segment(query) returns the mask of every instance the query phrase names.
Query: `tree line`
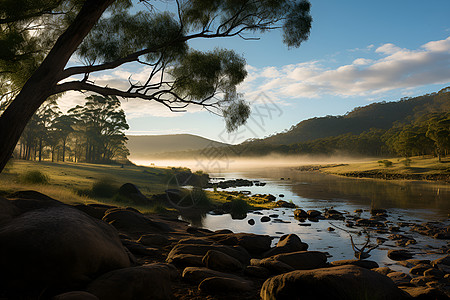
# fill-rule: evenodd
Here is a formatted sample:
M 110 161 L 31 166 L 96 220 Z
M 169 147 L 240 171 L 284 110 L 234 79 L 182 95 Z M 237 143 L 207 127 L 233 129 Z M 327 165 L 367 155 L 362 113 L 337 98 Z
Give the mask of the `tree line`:
M 78 105 L 70 109 L 64 115 L 60 110 L 55 98 L 51 98 L 42 105 L 33 116 L 23 132 L 15 151 L 15 158 L 41 161 L 45 159 L 53 161 L 63 161 L 98 163 L 109 163 L 115 160 L 125 160 L 129 154 L 126 144 L 127 139 L 123 130 L 129 129 L 124 112 L 120 107 L 120 101 L 115 97 L 107 97 L 92 95 L 85 99 L 86 103 L 82 106 Z

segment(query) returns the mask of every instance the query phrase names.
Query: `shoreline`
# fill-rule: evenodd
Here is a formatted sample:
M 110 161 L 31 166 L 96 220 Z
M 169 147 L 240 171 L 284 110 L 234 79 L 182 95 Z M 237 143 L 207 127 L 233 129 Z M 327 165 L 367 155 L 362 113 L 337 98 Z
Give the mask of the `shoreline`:
M 314 165 L 306 165 L 293 168 L 298 171 L 307 172 L 319 172 L 327 174 L 355 178 L 363 178 L 387 180 L 402 180 L 425 181 L 432 181 L 437 182 L 450 183 L 450 161 L 448 158 L 439 163 L 437 158 L 430 158 L 414 157 L 409 159 L 409 163 L 405 165 L 405 160 L 400 160 L 403 158 L 394 158 L 376 161 L 371 161 L 359 163 Z M 385 161 L 389 163 L 389 166 L 384 166 Z

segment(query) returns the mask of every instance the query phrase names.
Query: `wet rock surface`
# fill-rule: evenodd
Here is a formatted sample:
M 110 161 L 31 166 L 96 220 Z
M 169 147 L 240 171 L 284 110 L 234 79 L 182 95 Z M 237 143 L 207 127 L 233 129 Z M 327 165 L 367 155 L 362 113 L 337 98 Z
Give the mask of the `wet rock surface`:
M 301 221 L 334 222 L 353 222 L 352 226 L 380 234 L 379 245 L 386 246 L 394 268 L 380 267 L 374 260 L 362 259 L 330 260 L 330 255 L 323 251 L 313 251 L 314 245 L 303 242 L 300 235 L 278 232 L 279 240 L 275 244 L 271 236 L 221 230 L 215 231 L 191 226 L 176 219 L 154 215 L 145 215 L 134 209 L 126 209 L 107 206 L 69 206 L 36 192 L 16 193 L 13 198 L 0 198 L 0 265 L 2 277 L 0 299 L 39 298 L 74 299 L 296 299 L 300 296 L 305 299 L 361 299 L 370 294 L 373 299 L 407 299 L 412 296 L 418 299 L 447 299 L 450 294 L 450 256 L 443 249 L 429 248 L 440 255 L 431 260 L 417 255 L 421 240 L 407 231 L 415 224 L 403 224 L 398 226 L 389 219 L 389 211 L 371 210 L 371 218 L 361 218 L 361 213 L 352 214 L 330 208 L 325 211 L 282 208 L 270 213 L 270 223 L 257 224 L 268 227 L 273 221 L 290 213 Z M 435 236 L 445 228 L 435 223 L 427 225 L 427 236 Z M 372 246 L 368 239 L 366 245 L 357 248 L 365 253 Z M 337 229 L 329 236 L 338 236 L 341 225 L 330 227 Z M 400 249 L 395 249 L 397 241 L 405 241 Z M 404 272 L 393 270 L 400 264 Z M 31 288 L 25 290 L 18 288 L 24 284 Z M 32 257 L 24 261 L 23 257 Z

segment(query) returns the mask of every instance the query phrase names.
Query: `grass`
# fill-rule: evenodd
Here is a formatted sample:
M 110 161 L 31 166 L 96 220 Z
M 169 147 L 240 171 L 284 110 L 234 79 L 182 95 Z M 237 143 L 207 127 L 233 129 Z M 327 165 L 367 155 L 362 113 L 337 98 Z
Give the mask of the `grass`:
M 386 174 L 413 175 L 450 175 L 450 158 L 444 159 L 440 163 L 436 157 L 423 157 L 400 158 L 391 158 L 383 160 L 355 163 L 340 165 L 328 165 L 321 166 L 320 171 L 327 173 L 341 175 L 350 173 L 365 172 L 378 172 Z

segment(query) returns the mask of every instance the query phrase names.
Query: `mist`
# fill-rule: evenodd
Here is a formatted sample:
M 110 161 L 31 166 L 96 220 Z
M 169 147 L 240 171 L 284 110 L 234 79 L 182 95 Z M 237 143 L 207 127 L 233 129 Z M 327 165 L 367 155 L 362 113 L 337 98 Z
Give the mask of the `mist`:
M 203 171 L 207 173 L 211 173 L 237 171 L 252 169 L 273 168 L 280 167 L 296 167 L 308 165 L 338 164 L 355 163 L 373 160 L 375 158 L 363 157 L 353 157 L 342 155 L 286 155 L 273 154 L 269 155 L 256 157 L 212 157 L 208 158 L 203 156 L 190 159 L 152 159 L 135 157 L 131 156 L 129 160 L 138 165 L 144 166 L 167 167 L 186 167 L 194 171 Z

